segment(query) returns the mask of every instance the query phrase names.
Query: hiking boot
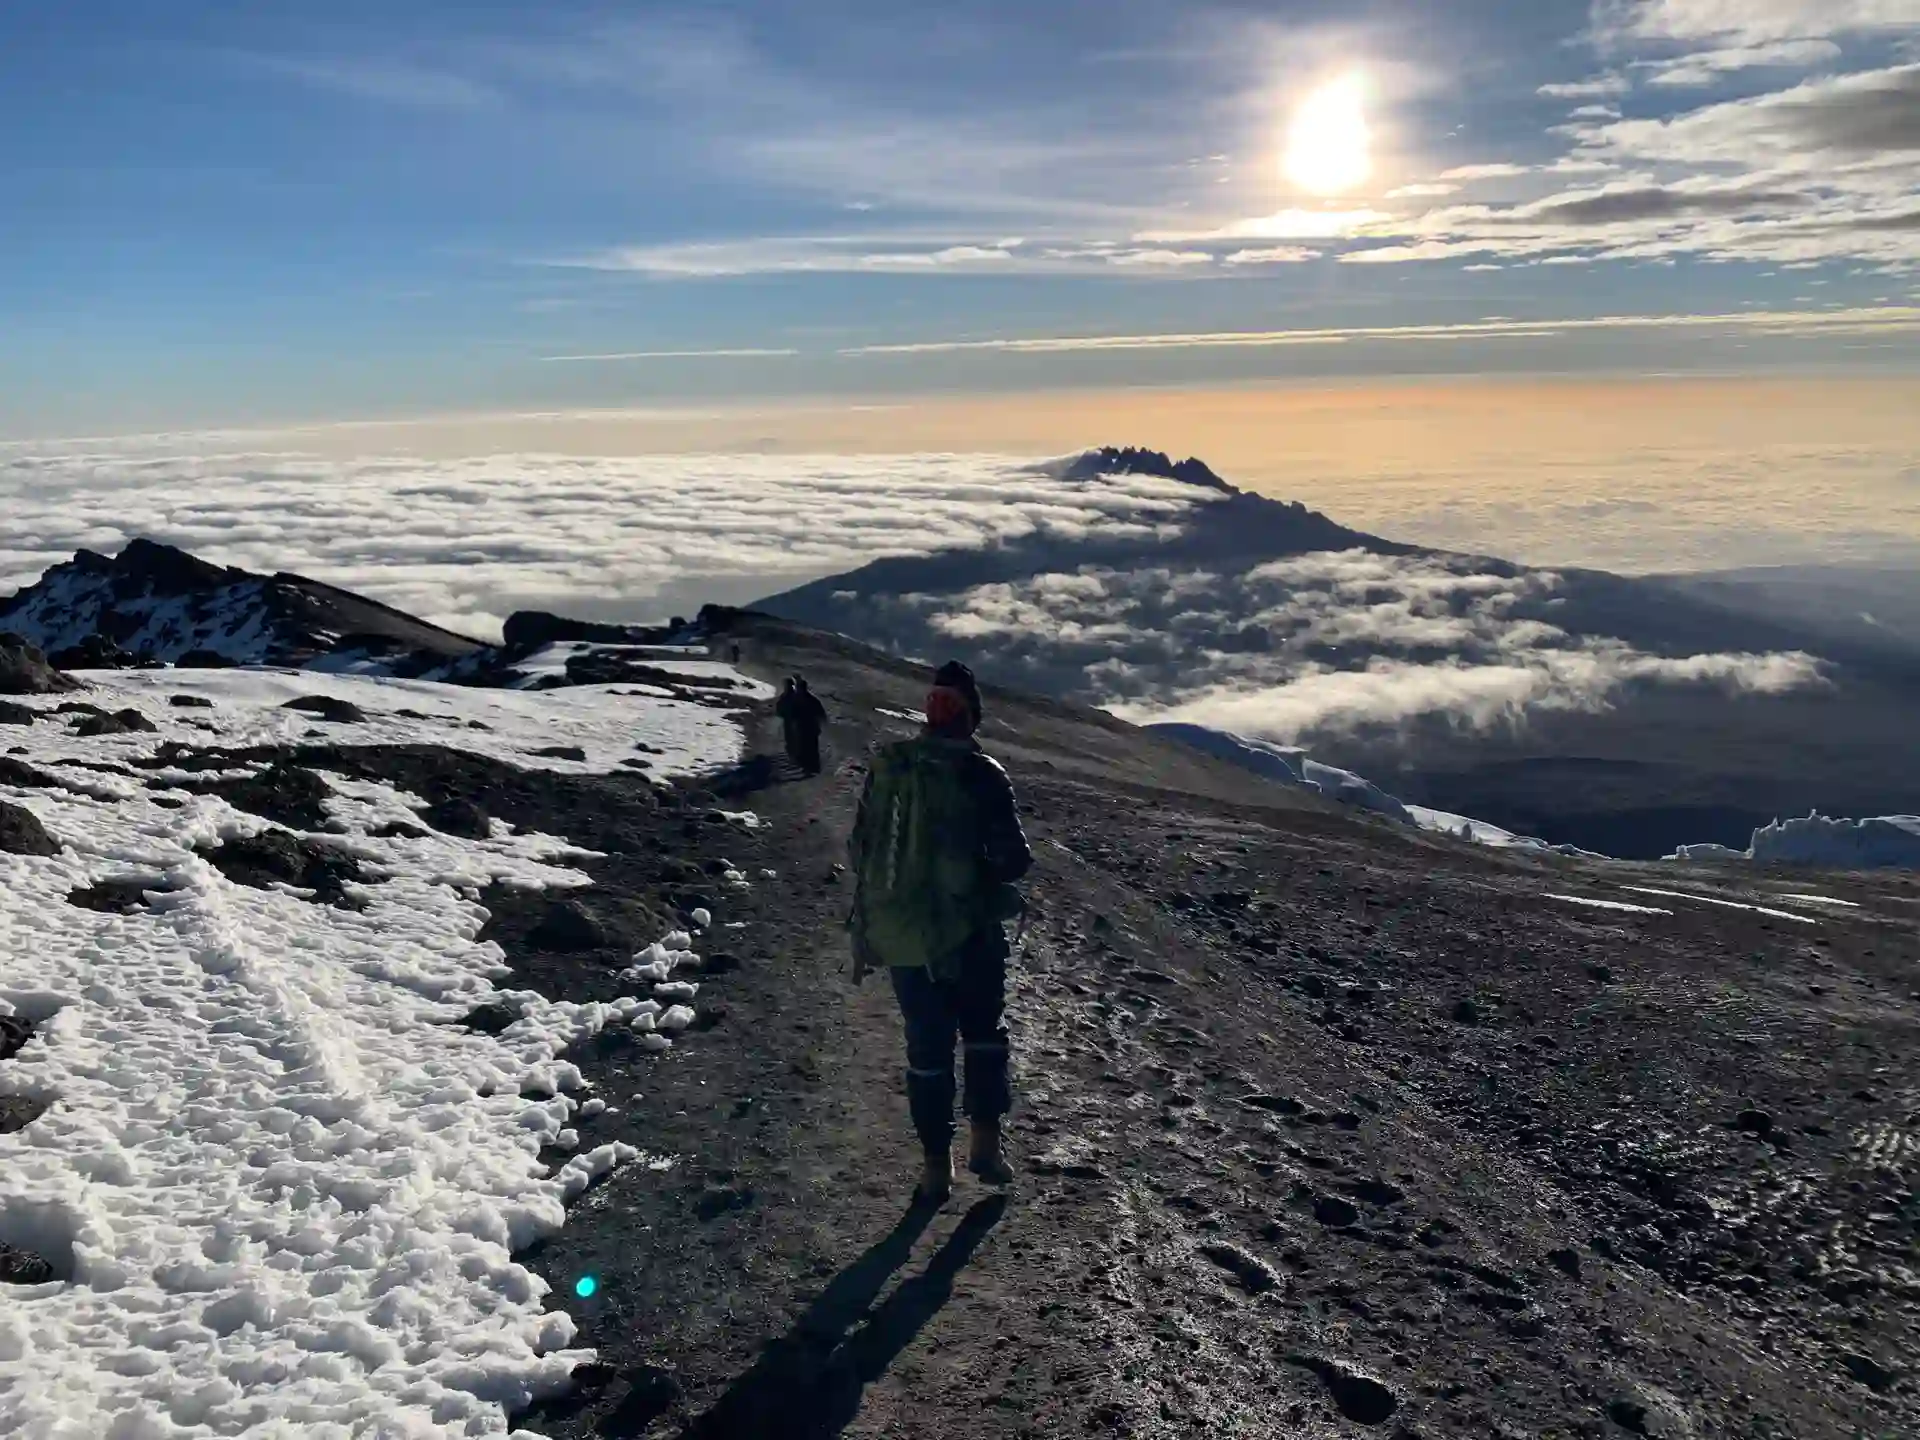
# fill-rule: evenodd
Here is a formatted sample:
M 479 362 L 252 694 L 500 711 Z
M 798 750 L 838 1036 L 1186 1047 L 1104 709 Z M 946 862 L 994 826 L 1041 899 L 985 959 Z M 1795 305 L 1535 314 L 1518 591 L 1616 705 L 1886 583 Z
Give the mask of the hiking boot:
M 1004 1157 L 1000 1124 L 996 1121 L 973 1121 L 971 1129 L 971 1143 L 968 1170 L 989 1184 L 999 1186 L 1009 1184 L 1013 1178 L 1013 1171 Z
M 954 1174 L 951 1151 L 926 1151 L 921 1178 L 913 1193 L 916 1204 L 937 1206 L 945 1203 L 951 1196 Z

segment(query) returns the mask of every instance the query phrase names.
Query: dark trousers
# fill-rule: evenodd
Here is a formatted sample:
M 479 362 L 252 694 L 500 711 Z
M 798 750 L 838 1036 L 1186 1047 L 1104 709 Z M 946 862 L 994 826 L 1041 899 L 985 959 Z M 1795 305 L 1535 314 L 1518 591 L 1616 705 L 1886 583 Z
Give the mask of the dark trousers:
M 1006 958 L 997 952 L 968 955 L 958 980 L 941 981 L 924 969 L 894 968 L 889 970 L 904 1021 L 908 1065 L 907 1088 L 911 1115 L 921 1143 L 928 1151 L 945 1151 L 952 1143 L 956 1090 L 955 1044 L 958 1038 L 964 1055 L 964 1111 L 971 1121 L 995 1121 L 1009 1112 L 1012 1104 L 1008 1031 L 1004 1028 Z
M 785 732 L 786 748 L 789 760 L 806 774 L 817 774 L 822 770 L 821 736 L 819 730 L 804 726 L 788 725 Z

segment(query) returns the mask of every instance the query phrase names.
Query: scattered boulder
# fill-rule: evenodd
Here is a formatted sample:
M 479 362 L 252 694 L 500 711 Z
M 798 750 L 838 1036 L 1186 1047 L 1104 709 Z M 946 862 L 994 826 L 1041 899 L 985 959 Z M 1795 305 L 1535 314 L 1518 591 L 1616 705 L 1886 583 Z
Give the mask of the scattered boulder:
M 29 726 L 36 722 L 38 712 L 30 707 L 10 702 L 0 702 L 0 724 L 19 726 Z
M 17 788 L 56 788 L 58 783 L 55 779 L 34 767 L 9 755 L 0 757 L 0 783 Z
M 1227 1243 L 1217 1242 L 1201 1245 L 1200 1254 L 1212 1263 L 1231 1274 L 1248 1293 L 1260 1294 L 1278 1287 L 1279 1280 L 1273 1269 L 1257 1257 L 1238 1247 Z
M 362 708 L 350 701 L 328 695 L 309 695 L 296 697 L 285 702 L 281 708 L 310 714 L 330 723 L 345 724 L 364 723 L 369 717 Z
M 367 832 L 369 838 L 378 839 L 426 839 L 430 833 L 426 828 L 408 822 L 395 820 L 387 822 Z
M 722 1215 L 750 1207 L 755 1197 L 754 1190 L 743 1182 L 712 1183 L 704 1187 L 695 1202 L 695 1215 L 703 1222 L 712 1221 Z
M 137 709 L 126 708 L 116 712 L 86 715 L 74 727 L 73 734 L 80 737 L 90 737 L 136 733 L 154 733 L 158 728 Z
M 1308 1354 L 1294 1354 L 1287 1357 L 1289 1363 L 1310 1370 L 1320 1378 L 1339 1412 L 1344 1418 L 1365 1426 L 1383 1425 L 1397 1412 L 1400 1398 L 1387 1385 L 1342 1361 Z
M 315 903 L 340 903 L 346 900 L 345 884 L 363 882 L 358 860 L 338 848 L 282 829 L 270 829 L 253 836 L 230 840 L 205 856 L 230 881 L 262 890 L 281 884 L 313 891 Z
M 1548 1252 L 1546 1258 L 1553 1267 L 1569 1278 L 1578 1280 L 1582 1273 L 1582 1262 L 1578 1251 L 1569 1247 L 1562 1247 Z
M 609 942 L 604 927 L 575 900 L 556 900 L 549 905 L 541 920 L 527 936 L 528 943 L 541 950 L 559 952 L 577 952 L 604 948 Z
M 44 1100 L 20 1095 L 0 1094 L 0 1135 L 18 1133 L 43 1115 L 49 1107 Z
M 275 761 L 259 774 L 239 779 L 201 782 L 194 787 L 223 797 L 229 804 L 286 828 L 314 831 L 325 827 L 329 819 L 324 803 L 334 792 L 318 774 L 302 766 Z
M 81 688 L 81 682 L 52 665 L 41 651 L 17 635 L 9 632 L 0 632 L 0 694 L 12 695 L 65 693 Z
M 31 1252 L 15 1249 L 0 1240 L 0 1284 L 37 1285 L 48 1283 L 56 1278 L 54 1267 L 47 1259 Z
M 577 746 L 551 746 L 537 749 L 530 752 L 533 757 L 583 762 L 588 758 L 584 748 Z
M 147 908 L 146 896 L 149 891 L 166 888 L 159 877 L 135 876 L 104 879 L 90 886 L 72 889 L 66 897 L 69 904 L 105 913 L 129 914 Z
M 424 812 L 423 817 L 432 828 L 445 834 L 461 838 L 486 839 L 491 837 L 491 823 L 485 811 L 473 801 L 455 798 L 436 802 Z
M 480 1034 L 495 1036 L 503 1033 L 521 1018 L 519 1014 L 501 1002 L 491 1002 L 476 1007 L 465 1015 L 458 1023 L 468 1029 Z
M 1450 1013 L 1451 1019 L 1456 1023 L 1469 1027 L 1479 1025 L 1485 1016 L 1481 1006 L 1471 998 L 1462 998 L 1456 1002 Z
M 37 816 L 20 806 L 0 801 L 0 852 L 26 856 L 51 856 L 59 853 L 61 846 L 47 832 Z M 0 1019 L 0 1025 L 7 1023 Z
M 169 697 L 168 703 L 175 708 L 214 709 L 214 702 L 206 698 L 189 694 L 174 694 Z
M 74 645 L 52 652 L 48 657 L 49 663 L 62 670 L 81 669 L 122 669 L 133 668 L 140 663 L 140 657 L 126 650 L 109 638 L 97 632 Z
M 1765 1138 L 1773 1132 L 1774 1122 L 1769 1114 L 1758 1109 L 1748 1108 L 1740 1111 L 1732 1123 L 1732 1128 L 1742 1133 Z
M 18 1015 L 0 1015 L 0 1060 L 9 1059 L 21 1049 L 34 1035 L 36 1027 L 32 1022 Z

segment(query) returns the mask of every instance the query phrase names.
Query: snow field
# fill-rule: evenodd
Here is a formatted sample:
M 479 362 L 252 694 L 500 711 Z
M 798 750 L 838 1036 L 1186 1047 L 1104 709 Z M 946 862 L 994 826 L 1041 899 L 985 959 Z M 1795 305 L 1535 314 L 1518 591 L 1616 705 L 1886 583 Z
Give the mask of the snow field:
M 268 827 L 221 799 L 63 767 L 61 761 L 126 757 L 171 738 L 249 745 L 294 737 L 313 717 L 274 709 L 289 694 L 335 693 L 373 712 L 400 699 L 462 720 L 323 726 L 343 741 L 474 741 L 506 759 L 555 743 L 629 747 L 639 734 L 689 769 L 737 758 L 739 733 L 705 708 L 569 690 L 522 695 L 316 675 L 220 671 L 115 673 L 84 699 L 143 710 L 163 733 L 76 740 L 51 719 L 6 735 L 64 781 L 86 777 L 90 791 L 0 788 L 0 795 L 33 811 L 65 849 L 48 859 L 0 855 L 0 1010 L 39 1021 L 36 1037 L 0 1069 L 0 1088 L 50 1102 L 44 1116 L 0 1141 L 0 1240 L 51 1260 L 54 1282 L 5 1288 L 0 1311 L 0 1432 L 36 1440 L 184 1440 L 188 1437 L 506 1437 L 510 1411 L 563 1388 L 584 1359 L 570 1316 L 543 1308 L 546 1284 L 511 1257 L 564 1222 L 566 1202 L 639 1151 L 606 1144 L 547 1173 L 540 1151 L 579 1145 L 571 1123 L 593 1106 L 564 1050 L 578 1040 L 648 1015 L 655 1049 L 694 1020 L 690 981 L 660 998 L 573 1005 L 498 986 L 508 973 L 499 947 L 477 939 L 487 917 L 476 896 L 487 883 L 560 890 L 588 883 L 566 863 L 586 853 L 542 834 L 374 839 L 367 833 L 418 803 L 387 786 L 330 776 L 333 841 L 352 851 L 373 883 L 347 886 L 359 910 L 316 905 L 287 886 L 263 892 L 230 883 L 196 851 Z M 122 916 L 70 905 L 68 892 L 110 877 L 148 881 L 148 906 Z M 520 1018 L 495 1038 L 454 1023 L 479 1003 L 502 1003 Z M 686 935 L 656 946 L 678 967 L 696 965 Z M 167 693 L 206 694 L 216 710 L 174 710 Z M 463 728 L 474 713 L 491 716 L 492 734 Z

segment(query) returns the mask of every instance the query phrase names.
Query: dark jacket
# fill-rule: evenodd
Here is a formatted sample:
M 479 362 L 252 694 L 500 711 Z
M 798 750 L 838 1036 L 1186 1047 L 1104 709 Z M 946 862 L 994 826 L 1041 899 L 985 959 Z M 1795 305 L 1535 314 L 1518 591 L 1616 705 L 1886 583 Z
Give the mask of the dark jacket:
M 804 733 L 809 731 L 817 733 L 826 723 L 828 717 L 824 705 L 814 693 L 795 689 L 782 693 L 776 705 L 776 714 L 789 730 Z

